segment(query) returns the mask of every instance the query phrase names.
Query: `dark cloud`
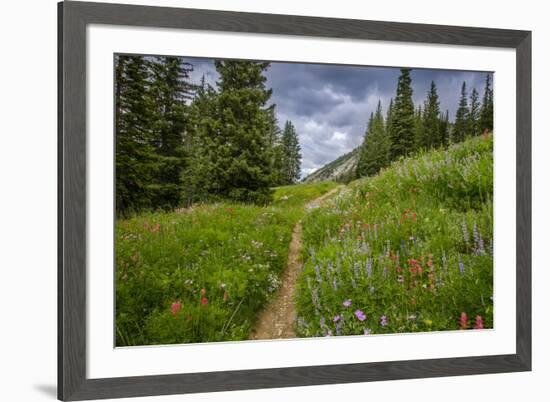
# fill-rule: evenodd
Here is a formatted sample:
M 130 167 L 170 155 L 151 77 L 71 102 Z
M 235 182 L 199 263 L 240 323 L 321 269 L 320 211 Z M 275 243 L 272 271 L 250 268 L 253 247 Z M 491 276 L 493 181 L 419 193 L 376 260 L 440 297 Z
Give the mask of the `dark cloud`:
M 395 97 L 399 68 L 290 63 L 273 62 L 266 73 L 268 87 L 273 88 L 272 103 L 276 104 L 277 117 L 281 126 L 287 120 L 292 120 L 299 134 L 303 157 L 302 162 L 302 174 L 305 175 L 357 147 L 362 141 L 369 115 L 375 110 L 379 99 L 385 112 L 391 98 Z M 457 109 L 462 82 L 466 82 L 469 93 L 475 87 L 482 97 L 486 73 L 480 72 L 420 69 L 414 69 L 411 74 L 413 86 L 413 99 L 417 106 L 423 103 L 432 80 L 437 84 L 441 112 L 448 111 L 452 121 Z M 190 77 L 197 83 L 203 75 L 208 83 L 214 85 L 218 77 L 211 59 L 187 59 L 194 64 L 195 70 Z

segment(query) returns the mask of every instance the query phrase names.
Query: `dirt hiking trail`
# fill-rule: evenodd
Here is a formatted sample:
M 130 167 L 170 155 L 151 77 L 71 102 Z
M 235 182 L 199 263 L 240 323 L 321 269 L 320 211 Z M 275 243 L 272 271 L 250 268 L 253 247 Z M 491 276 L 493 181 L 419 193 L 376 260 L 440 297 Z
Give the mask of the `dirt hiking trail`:
M 294 324 L 296 320 L 296 313 L 294 297 L 298 277 L 303 264 L 300 258 L 303 245 L 302 240 L 302 225 L 300 221 L 294 226 L 291 240 L 289 248 L 289 253 L 286 268 L 281 277 L 282 282 L 274 298 L 260 314 L 258 320 L 250 338 L 254 340 L 265 339 L 278 339 L 295 338 Z M 338 186 L 305 205 L 305 209 L 309 210 L 317 208 L 327 199 L 332 196 L 343 188 L 343 186 Z

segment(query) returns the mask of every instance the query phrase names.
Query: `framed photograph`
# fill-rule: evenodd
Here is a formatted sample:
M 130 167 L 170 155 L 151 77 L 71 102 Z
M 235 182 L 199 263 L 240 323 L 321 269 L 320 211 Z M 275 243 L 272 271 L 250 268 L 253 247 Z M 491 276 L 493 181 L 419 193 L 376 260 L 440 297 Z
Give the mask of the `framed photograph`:
M 63 1 L 59 6 L 59 141 L 58 398 L 64 401 L 524 371 L 531 370 L 531 33 L 527 31 Z

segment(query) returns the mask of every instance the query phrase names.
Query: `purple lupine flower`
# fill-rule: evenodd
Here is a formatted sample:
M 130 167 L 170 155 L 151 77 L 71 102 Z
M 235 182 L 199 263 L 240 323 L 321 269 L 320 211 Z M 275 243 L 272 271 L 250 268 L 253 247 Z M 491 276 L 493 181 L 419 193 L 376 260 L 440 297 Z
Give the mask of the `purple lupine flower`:
M 364 328 L 364 335 L 370 335 L 372 331 L 370 331 L 372 330 L 368 328 Z
M 387 319 L 386 315 L 382 315 L 380 318 L 380 325 L 383 327 L 387 326 Z
M 469 242 L 469 234 L 467 226 L 465 221 L 463 221 L 462 225 L 461 223 L 461 228 L 463 236 L 464 241 L 467 243 Z
M 459 254 L 458 259 L 459 270 L 461 274 L 464 274 L 465 268 L 463 263 L 461 259 L 461 257 Z
M 320 327 L 323 328 L 326 326 L 326 322 L 324 316 L 321 316 L 320 319 Z
M 344 307 L 350 307 L 352 303 L 351 299 L 348 299 L 344 301 L 343 304 Z
M 368 277 L 370 277 L 372 273 L 372 259 L 370 258 L 368 258 L 366 264 L 366 272 Z
M 351 281 L 352 288 L 356 289 L 355 288 L 357 287 L 356 282 L 353 278 Z
M 480 236 L 478 230 L 477 225 L 474 221 L 473 228 L 473 239 L 475 247 L 477 248 Z
M 359 273 L 358 264 L 359 263 L 355 262 L 353 267 L 354 271 L 354 275 L 356 278 L 359 277 Z
M 314 287 L 311 290 L 311 294 L 312 304 L 318 309 L 320 309 L 320 304 L 318 294 L 318 289 Z
M 337 290 L 338 286 L 337 285 L 337 279 L 335 275 L 333 278 L 332 285 L 334 290 Z
M 342 316 L 341 315 L 337 315 L 333 318 L 333 322 L 335 323 L 342 320 Z
M 337 323 L 336 327 L 335 325 L 336 334 L 337 336 L 341 335 L 341 323 Z
M 359 309 L 355 311 L 354 314 L 360 321 L 364 321 L 366 319 L 366 315 L 360 310 Z
M 481 255 L 485 254 L 484 245 L 484 241 L 481 235 L 479 236 L 478 247 L 478 251 L 480 255 Z
M 332 336 L 332 332 L 331 329 L 327 329 L 326 334 L 325 336 L 328 337 Z
M 315 265 L 314 268 L 316 278 L 317 282 L 321 283 L 322 281 L 321 275 L 320 274 L 320 270 L 318 265 Z

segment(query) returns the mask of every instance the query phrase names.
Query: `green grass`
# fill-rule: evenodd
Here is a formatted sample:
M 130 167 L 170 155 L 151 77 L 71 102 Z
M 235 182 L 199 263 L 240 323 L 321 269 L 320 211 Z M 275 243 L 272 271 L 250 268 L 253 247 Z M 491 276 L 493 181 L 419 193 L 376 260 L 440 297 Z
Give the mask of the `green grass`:
M 481 317 L 485 328 L 493 328 L 493 266 L 492 249 L 493 227 L 493 139 L 478 137 L 444 150 L 433 151 L 396 162 L 376 176 L 350 183 L 347 190 L 321 208 L 311 211 L 304 220 L 304 258 L 306 262 L 299 280 L 297 301 L 298 315 L 297 331 L 300 336 L 346 335 L 369 333 L 393 333 L 460 329 L 461 314 L 465 313 L 463 328 L 475 327 L 475 316 Z M 352 301 L 348 308 L 342 303 Z
M 161 212 L 144 214 L 125 220 L 118 220 L 116 226 L 116 345 L 122 346 L 223 341 L 247 339 L 257 314 L 278 287 L 280 275 L 286 263 L 292 228 L 305 214 L 304 205 L 335 187 L 335 183 L 318 183 L 306 185 L 285 186 L 275 189 L 273 203 L 266 207 L 226 203 L 203 205 L 168 213 Z

